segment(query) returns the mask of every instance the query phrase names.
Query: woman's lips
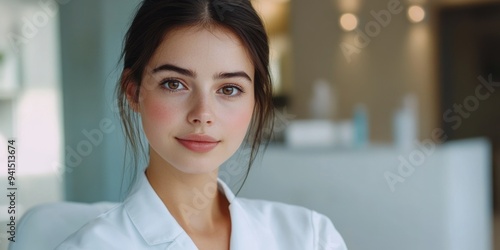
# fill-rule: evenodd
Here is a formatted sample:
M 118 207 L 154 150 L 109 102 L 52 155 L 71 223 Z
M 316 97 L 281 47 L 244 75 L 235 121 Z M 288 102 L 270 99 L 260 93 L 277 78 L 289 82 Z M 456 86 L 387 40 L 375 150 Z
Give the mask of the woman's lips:
M 186 136 L 180 137 L 176 137 L 176 138 L 179 142 L 179 143 L 188 149 L 195 152 L 202 153 L 208 152 L 210 151 L 217 146 L 220 141 L 217 140 L 211 137 L 206 135 L 196 134 L 191 134 Z

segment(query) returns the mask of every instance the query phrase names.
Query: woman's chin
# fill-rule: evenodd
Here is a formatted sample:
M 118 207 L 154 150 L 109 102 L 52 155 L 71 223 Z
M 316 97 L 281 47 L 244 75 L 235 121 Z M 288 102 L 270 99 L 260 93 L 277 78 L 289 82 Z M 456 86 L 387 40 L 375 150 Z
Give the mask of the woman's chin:
M 211 174 L 218 170 L 219 166 L 223 163 L 216 165 L 213 161 L 211 162 L 189 161 L 182 164 L 178 164 L 174 165 L 174 166 L 177 170 L 186 174 L 201 175 L 207 174 Z

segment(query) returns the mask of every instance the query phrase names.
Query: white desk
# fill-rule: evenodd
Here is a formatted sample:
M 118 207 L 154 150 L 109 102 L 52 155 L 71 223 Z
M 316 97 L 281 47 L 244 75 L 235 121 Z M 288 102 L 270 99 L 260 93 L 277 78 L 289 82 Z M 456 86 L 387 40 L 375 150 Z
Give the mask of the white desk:
M 239 196 L 280 201 L 312 208 L 330 217 L 351 250 L 472 250 L 492 250 L 491 237 L 492 220 L 491 201 L 491 156 L 489 143 L 481 138 L 447 143 L 436 148 L 412 174 L 406 177 L 404 182 L 395 184 L 395 191 L 392 192 L 384 176 L 387 170 L 397 174 L 400 163 L 397 156 L 409 157 L 411 151 L 405 153 L 389 147 L 377 147 L 360 150 L 306 149 L 301 150 L 275 146 L 269 147 L 262 161 L 256 162 Z

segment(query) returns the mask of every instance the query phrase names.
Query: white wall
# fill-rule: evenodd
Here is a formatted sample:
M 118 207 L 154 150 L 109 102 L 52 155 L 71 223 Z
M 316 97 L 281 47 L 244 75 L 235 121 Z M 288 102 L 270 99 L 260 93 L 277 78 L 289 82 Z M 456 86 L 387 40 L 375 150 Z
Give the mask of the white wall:
M 11 76 L 3 78 L 4 82 L 0 84 L 1 98 L 0 104 L 1 114 L 0 123 L 1 145 L 3 149 L 7 148 L 7 139 L 14 138 L 16 142 L 16 168 L 15 172 L 16 202 L 16 223 L 25 211 L 35 205 L 48 202 L 62 200 L 62 181 L 54 165 L 62 160 L 62 144 L 63 138 L 60 72 L 59 33 L 57 5 L 52 9 L 45 9 L 36 1 L 0 1 L 0 34 L 0 51 L 8 54 L 6 58 L 8 67 L 4 68 L 3 74 L 7 74 Z M 7 211 L 10 202 L 4 194 L 1 199 L 0 212 L 0 220 L 3 226 L 11 215 Z M 0 172 L 0 182 L 2 187 L 7 187 L 7 168 Z M 1 232 L 0 243 L 0 249 L 6 249 L 6 230 Z M 7 163 L 6 149 L 0 153 L 0 162 Z

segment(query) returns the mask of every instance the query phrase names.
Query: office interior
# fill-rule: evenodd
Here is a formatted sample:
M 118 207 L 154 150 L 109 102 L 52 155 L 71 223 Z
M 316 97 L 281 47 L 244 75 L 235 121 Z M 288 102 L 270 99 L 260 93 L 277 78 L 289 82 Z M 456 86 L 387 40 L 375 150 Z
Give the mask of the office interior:
M 500 249 L 500 114 L 498 110 L 500 103 L 500 0 L 253 0 L 253 4 L 263 19 L 269 35 L 271 50 L 270 66 L 273 79 L 276 127 L 267 151 L 259 157 L 239 195 L 245 197 L 274 200 L 305 206 L 319 211 L 330 217 L 350 249 L 474 249 L 481 250 Z M 0 159 L 2 164 L 7 163 L 9 141 L 15 139 L 17 164 L 15 175 L 17 218 L 40 204 L 66 201 L 92 203 L 102 201 L 120 202 L 129 183 L 126 174 L 125 142 L 114 96 L 114 89 L 121 71 L 120 56 L 123 37 L 139 0 L 0 0 Z M 242 185 L 241 176 L 231 176 L 223 170 L 238 161 L 231 159 L 220 169 L 235 191 Z M 1 226 L 9 222 L 9 197 L 2 195 L 0 206 Z M 0 173 L 0 182 L 5 190 L 9 185 L 9 171 L 5 168 Z M 6 249 L 8 243 L 6 230 L 0 230 L 0 249 Z

